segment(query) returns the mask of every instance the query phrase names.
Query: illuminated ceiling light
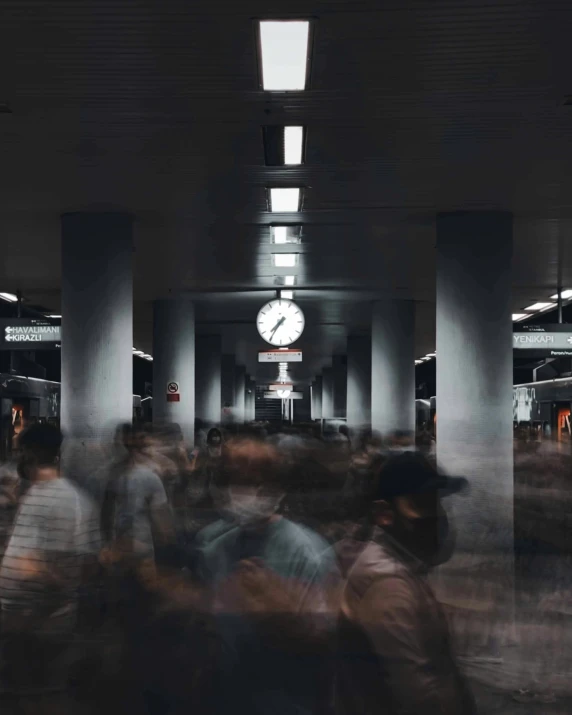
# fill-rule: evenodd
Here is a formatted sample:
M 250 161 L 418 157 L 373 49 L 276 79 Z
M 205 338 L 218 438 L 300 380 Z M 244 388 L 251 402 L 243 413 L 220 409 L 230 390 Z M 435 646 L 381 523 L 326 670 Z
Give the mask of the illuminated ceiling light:
M 296 266 L 297 262 L 297 254 L 289 254 L 282 253 L 278 254 L 272 254 L 275 267 L 287 268 Z
M 298 212 L 300 208 L 300 188 L 270 188 L 270 212 L 277 213 Z
M 434 352 L 430 353 L 429 353 L 424 357 L 429 358 L 434 358 L 436 357 L 436 353 Z
M 293 300 L 294 296 L 294 291 L 290 290 L 284 290 L 280 291 L 280 297 L 286 300 Z M 286 350 L 288 348 L 278 348 Z
M 516 314 L 512 314 L 512 320 L 513 322 L 517 322 L 522 320 L 527 317 L 529 317 L 529 314 L 525 313 L 514 313 Z
M 289 286 L 294 286 L 296 281 L 296 277 L 294 276 L 289 275 L 284 277 L 284 285 Z
M 304 90 L 306 86 L 307 69 L 309 42 L 309 21 L 261 21 L 259 25 L 260 35 L 262 82 L 263 89 L 267 91 L 291 91 Z
M 524 309 L 526 311 L 541 311 L 546 309 L 554 305 L 553 303 L 543 302 L 538 302 L 529 306 Z
M 47 314 L 46 317 L 50 319 L 60 319 L 63 317 L 59 314 Z
M 152 356 L 148 354 L 142 353 L 141 356 L 144 359 L 148 359 L 146 360 L 152 359 Z
M 273 227 L 272 231 L 273 239 L 274 244 L 283 244 L 287 243 L 287 227 L 283 226 L 279 226 L 277 227 Z
M 424 362 L 420 359 L 416 359 L 415 361 L 415 365 L 423 364 L 421 363 Z
M 146 354 L 143 351 L 139 350 L 133 350 L 133 355 L 142 357 Z
M 18 296 L 12 293 L 2 292 L 0 292 L 0 299 L 13 303 L 18 301 Z
M 572 289 L 566 289 L 561 292 L 561 298 L 563 299 L 567 299 L 572 298 Z M 558 298 L 558 294 L 553 294 L 555 295 L 550 296 L 551 300 L 557 300 Z
M 553 309 L 557 307 L 557 304 L 555 303 L 548 303 L 550 304 L 546 304 L 545 307 L 541 308 L 540 311 L 542 312 L 547 311 Z
M 302 165 L 304 129 L 302 126 L 286 126 L 284 129 L 284 165 Z
M 271 241 L 276 244 L 299 243 L 301 242 L 301 226 L 297 225 L 293 225 L 289 226 L 271 226 Z

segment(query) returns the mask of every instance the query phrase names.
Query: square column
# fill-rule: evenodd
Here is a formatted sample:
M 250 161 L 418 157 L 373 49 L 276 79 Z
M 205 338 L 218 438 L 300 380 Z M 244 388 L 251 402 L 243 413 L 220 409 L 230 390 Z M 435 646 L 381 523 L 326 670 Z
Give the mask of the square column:
M 397 431 L 415 432 L 415 337 L 414 333 L 415 315 L 415 306 L 413 302 L 388 300 L 374 303 L 372 317 L 372 352 L 371 395 L 372 429 L 388 437 Z
M 158 300 L 154 303 L 153 347 L 153 422 L 158 423 L 179 423 L 188 446 L 194 445 L 195 425 L 195 330 L 194 307 L 192 299 L 182 296 L 174 299 Z M 179 399 L 168 397 L 168 387 L 170 383 L 176 383 L 179 389 Z
M 132 216 L 121 213 L 80 213 L 62 215 L 62 280 L 61 425 L 66 437 L 64 456 L 66 472 L 81 482 L 94 473 L 102 444 L 108 445 L 118 424 L 133 421 L 133 290 L 132 263 L 133 250 Z
M 322 418 L 322 410 L 323 390 L 322 392 L 323 384 L 323 380 L 321 376 L 317 376 L 313 388 L 314 408 L 313 419 L 319 422 Z
M 220 424 L 221 418 L 222 378 L 222 341 L 220 336 L 216 335 L 209 336 L 197 336 L 196 341 L 196 419 L 202 421 L 209 427 Z
M 347 424 L 349 429 L 358 432 L 363 429 L 371 427 L 371 381 L 372 349 L 370 336 L 349 336 L 347 340 Z
M 330 420 L 334 418 L 334 386 L 333 367 L 328 367 L 323 369 L 322 380 L 322 419 Z
M 437 454 L 440 466 L 450 473 L 466 476 L 472 484 L 469 497 L 452 500 L 458 522 L 464 526 L 459 532 L 459 545 L 467 551 L 493 549 L 497 554 L 500 547 L 512 556 L 513 540 L 513 441 L 512 380 L 513 362 L 511 304 L 512 214 L 503 212 L 468 212 L 439 215 L 437 221 Z

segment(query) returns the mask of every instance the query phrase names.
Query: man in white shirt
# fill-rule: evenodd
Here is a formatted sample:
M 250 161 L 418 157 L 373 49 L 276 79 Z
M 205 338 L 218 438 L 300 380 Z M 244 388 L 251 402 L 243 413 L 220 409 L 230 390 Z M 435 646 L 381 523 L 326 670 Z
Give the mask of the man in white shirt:
M 99 521 L 90 501 L 73 483 L 60 475 L 59 458 L 62 436 L 58 428 L 45 424 L 34 424 L 20 435 L 21 460 L 18 469 L 30 482 L 31 486 L 21 501 L 0 568 L 0 595 L 3 643 L 2 686 L 8 691 L 26 694 L 63 690 L 67 683 L 67 668 L 63 665 L 76 625 L 79 590 L 88 569 L 95 564 L 100 546 Z

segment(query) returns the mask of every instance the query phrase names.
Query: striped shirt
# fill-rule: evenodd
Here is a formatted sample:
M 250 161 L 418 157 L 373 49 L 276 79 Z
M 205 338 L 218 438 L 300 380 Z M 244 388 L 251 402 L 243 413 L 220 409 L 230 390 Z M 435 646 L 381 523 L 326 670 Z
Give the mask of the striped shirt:
M 75 602 L 82 577 L 82 568 L 87 558 L 96 555 L 100 546 L 99 520 L 91 502 L 73 483 L 63 477 L 38 483 L 30 487 L 20 505 L 0 569 L 0 598 L 3 610 L 52 610 Z

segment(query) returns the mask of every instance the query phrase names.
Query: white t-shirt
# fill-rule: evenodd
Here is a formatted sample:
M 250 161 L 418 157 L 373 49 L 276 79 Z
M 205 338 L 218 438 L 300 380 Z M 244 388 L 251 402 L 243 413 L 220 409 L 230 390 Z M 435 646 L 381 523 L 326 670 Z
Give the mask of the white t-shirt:
M 44 608 L 50 602 L 56 608 L 75 601 L 81 581 L 82 567 L 87 557 L 95 555 L 100 547 L 99 521 L 93 505 L 84 493 L 70 481 L 63 477 L 32 485 L 21 502 L 0 568 L 0 597 L 3 609 L 7 610 Z

